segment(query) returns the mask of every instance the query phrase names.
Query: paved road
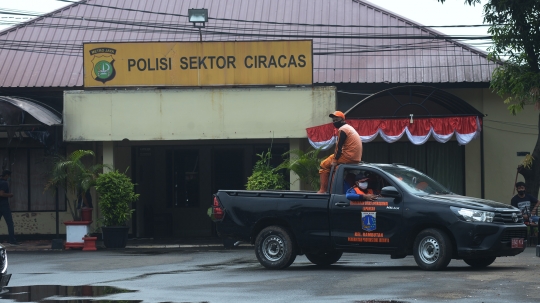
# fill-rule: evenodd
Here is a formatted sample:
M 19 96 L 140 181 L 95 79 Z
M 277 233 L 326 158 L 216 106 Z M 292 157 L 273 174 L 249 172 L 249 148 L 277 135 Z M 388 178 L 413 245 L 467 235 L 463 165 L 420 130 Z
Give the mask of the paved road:
M 336 265 L 323 269 L 314 266 L 304 256 L 300 256 L 289 269 L 277 271 L 267 270 L 259 265 L 251 248 L 245 247 L 229 250 L 219 248 L 191 249 L 143 249 L 114 251 L 102 250 L 95 252 L 69 251 L 9 252 L 9 270 L 13 275 L 9 286 L 49 285 L 101 285 L 113 286 L 138 291 L 111 295 L 100 299 L 123 300 L 141 300 L 148 302 L 356 302 L 372 300 L 410 302 L 536 302 L 540 296 L 540 258 L 536 257 L 534 248 L 527 248 L 525 252 L 516 257 L 500 258 L 486 270 L 474 270 L 461 261 L 452 261 L 445 272 L 428 272 L 420 270 L 411 257 L 394 261 L 384 255 L 345 254 Z

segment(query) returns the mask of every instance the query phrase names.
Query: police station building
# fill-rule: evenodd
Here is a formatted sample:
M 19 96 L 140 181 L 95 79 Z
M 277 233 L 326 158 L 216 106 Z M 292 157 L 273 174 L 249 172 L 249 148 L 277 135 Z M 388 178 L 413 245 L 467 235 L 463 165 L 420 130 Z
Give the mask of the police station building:
M 328 114 L 336 110 L 345 112 L 349 121 L 359 132 L 364 143 L 364 162 L 405 163 L 425 172 L 457 193 L 509 203 L 516 167 L 535 143 L 537 115 L 531 110 L 514 117 L 509 115 L 501 98 L 490 92 L 489 83 L 497 63 L 488 60 L 486 53 L 363 0 L 301 0 L 279 1 L 249 0 L 182 0 L 127 1 L 83 0 L 41 17 L 0 32 L 0 98 L 25 112 L 25 120 L 17 119 L 0 127 L 0 150 L 3 166 L 13 171 L 11 187 L 16 196 L 11 201 L 17 235 L 32 237 L 49 236 L 65 232 L 64 221 L 72 220 L 65 198 L 43 191 L 47 180 L 47 157 L 55 151 L 66 154 L 79 149 L 92 150 L 97 154 L 92 163 L 110 164 L 132 178 L 140 195 L 130 227 L 133 237 L 196 237 L 213 235 L 213 225 L 206 212 L 212 201 L 212 195 L 219 189 L 244 189 L 258 155 L 271 148 L 273 164 L 279 164 L 288 150 L 330 146 L 321 156 L 331 152 L 334 138 Z M 194 7 L 209 9 L 205 27 L 194 27 L 186 14 Z M 292 174 L 287 176 L 293 190 L 304 189 Z M 98 204 L 94 203 L 94 219 L 100 216 Z M 5 224 L 0 223 L 0 234 L 7 234 Z M 60 202 L 56 217 L 56 201 Z

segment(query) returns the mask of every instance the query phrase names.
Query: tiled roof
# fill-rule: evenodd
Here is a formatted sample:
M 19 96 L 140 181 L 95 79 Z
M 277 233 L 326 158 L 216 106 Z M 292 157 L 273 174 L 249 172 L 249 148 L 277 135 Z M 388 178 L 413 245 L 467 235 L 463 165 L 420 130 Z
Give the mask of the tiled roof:
M 0 87 L 74 87 L 83 86 L 82 42 L 158 41 L 197 41 L 200 33 L 188 22 L 187 13 L 189 8 L 208 8 L 210 19 L 203 31 L 203 39 L 207 41 L 314 39 L 314 83 L 429 83 L 490 82 L 492 72 L 496 65 L 486 59 L 486 54 L 473 48 L 444 38 L 442 34 L 362 0 L 120 0 L 85 0 L 0 33 Z

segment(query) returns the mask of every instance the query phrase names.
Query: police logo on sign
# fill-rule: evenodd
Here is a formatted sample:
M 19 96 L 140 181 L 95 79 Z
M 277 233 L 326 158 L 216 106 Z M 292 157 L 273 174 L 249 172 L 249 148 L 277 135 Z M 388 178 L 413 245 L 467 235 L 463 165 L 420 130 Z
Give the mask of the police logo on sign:
M 116 73 L 114 66 L 115 61 L 112 55 L 116 55 L 116 50 L 111 48 L 98 48 L 96 49 L 90 50 L 90 54 L 94 56 L 92 60 L 93 67 L 91 72 L 93 78 L 97 81 L 104 83 L 111 80 L 115 77 Z

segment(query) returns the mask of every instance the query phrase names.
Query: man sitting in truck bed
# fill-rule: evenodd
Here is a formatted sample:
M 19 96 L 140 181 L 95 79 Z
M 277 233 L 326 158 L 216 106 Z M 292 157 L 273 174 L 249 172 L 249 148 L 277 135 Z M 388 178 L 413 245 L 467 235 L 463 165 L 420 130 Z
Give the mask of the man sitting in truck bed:
M 317 193 L 321 194 L 326 193 L 329 181 L 331 166 L 335 167 L 340 164 L 356 164 L 361 161 L 362 153 L 362 142 L 360 137 L 354 128 L 345 122 L 345 115 L 340 111 L 336 111 L 328 116 L 332 118 L 333 126 L 338 129 L 338 135 L 334 154 L 329 156 L 321 162 L 319 171 L 320 177 L 320 188 Z
M 355 185 L 347 191 L 346 196 L 347 199 L 353 201 L 373 201 L 377 200 L 377 195 L 375 195 L 371 189 L 368 189 L 368 179 L 361 173 L 356 176 L 356 180 L 357 178 Z

